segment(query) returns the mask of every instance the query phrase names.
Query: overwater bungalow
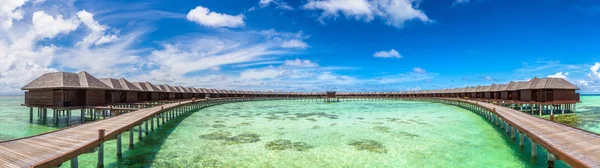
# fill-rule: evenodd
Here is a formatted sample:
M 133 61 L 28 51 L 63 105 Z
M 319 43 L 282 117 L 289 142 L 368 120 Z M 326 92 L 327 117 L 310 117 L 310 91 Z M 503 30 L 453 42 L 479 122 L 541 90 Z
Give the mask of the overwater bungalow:
M 112 89 L 105 92 L 105 97 L 106 103 L 110 104 L 123 103 L 127 103 L 138 102 L 138 92 L 139 92 L 143 91 L 130 82 L 123 78 L 118 79 L 110 78 L 100 78 L 102 79 L 98 79 Z
M 90 106 L 105 105 L 105 90 L 112 90 L 101 81 L 84 71 L 79 73 L 59 72 L 47 73 L 35 79 L 23 87 L 22 90 L 26 90 L 25 95 L 25 105 L 39 107 L 63 107 Z

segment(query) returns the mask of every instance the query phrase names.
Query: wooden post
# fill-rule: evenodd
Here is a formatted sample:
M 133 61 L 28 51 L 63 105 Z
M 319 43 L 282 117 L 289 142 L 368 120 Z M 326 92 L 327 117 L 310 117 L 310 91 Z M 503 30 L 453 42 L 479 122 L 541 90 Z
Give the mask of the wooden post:
M 73 168 L 78 168 L 78 156 L 75 157 L 70 160 L 70 167 Z
M 153 117 L 150 117 L 149 121 L 150 119 L 150 122 L 151 131 L 154 131 L 154 117 L 156 116 L 151 116 Z
M 99 129 L 98 134 L 98 141 L 100 142 L 100 146 L 98 148 L 98 162 L 97 167 L 101 168 L 104 167 L 104 153 L 103 146 L 105 131 L 104 129 Z
M 142 126 L 141 122 L 138 126 L 138 138 L 141 142 L 142 138 Z
M 85 110 L 87 109 L 83 108 L 82 108 L 80 112 L 80 117 L 81 123 L 84 123 L 85 121 Z
M 536 143 L 532 141 L 531 144 L 531 154 L 534 159 L 537 155 L 537 145 Z
M 548 168 L 554 168 L 554 163 L 556 156 L 552 153 L 548 151 L 548 155 L 547 153 L 548 159 Z
M 144 123 L 145 127 L 145 135 L 147 136 L 149 134 L 148 129 L 148 121 L 147 119 Z
M 122 143 L 121 136 L 122 134 L 121 133 L 117 135 L 117 157 L 120 158 L 122 157 Z
M 129 133 L 129 149 L 133 149 L 134 147 L 134 135 L 133 128 L 130 128 Z
M 68 109 L 67 112 L 67 116 L 68 114 L 67 119 L 68 119 L 67 123 L 70 127 L 71 123 L 71 109 Z
M 33 107 L 29 107 L 30 113 L 29 119 L 30 123 L 33 123 Z
M 524 134 L 521 132 L 519 132 L 519 143 L 520 147 L 523 147 L 524 145 L 524 140 L 525 134 Z

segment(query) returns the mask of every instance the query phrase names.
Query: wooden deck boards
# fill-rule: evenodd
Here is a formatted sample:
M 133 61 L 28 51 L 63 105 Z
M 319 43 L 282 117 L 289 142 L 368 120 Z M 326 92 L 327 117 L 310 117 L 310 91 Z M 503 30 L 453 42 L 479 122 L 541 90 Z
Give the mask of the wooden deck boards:
M 522 131 L 528 132 L 532 136 L 540 138 L 543 142 L 536 142 L 539 143 L 545 143 L 555 150 L 561 153 L 555 153 L 560 159 L 572 165 L 584 164 L 582 166 L 593 167 L 600 166 L 600 135 L 553 122 L 533 116 L 525 112 L 521 112 L 516 110 L 487 103 L 481 102 L 477 102 L 478 105 L 491 109 L 496 108 L 496 113 L 507 121 L 512 123 Z M 475 101 L 469 101 L 467 102 L 475 103 Z
M 137 111 L 124 114 L 117 117 L 113 117 L 63 129 L 57 131 L 19 139 L 0 142 L 0 167 L 30 167 L 68 154 L 74 152 L 81 152 L 80 149 L 87 147 L 96 147 L 91 145 L 98 140 L 98 129 L 105 129 L 105 137 L 120 130 L 127 129 L 137 126 L 131 124 L 142 123 L 147 118 L 160 112 L 161 106 L 157 106 L 145 109 L 137 109 Z M 179 102 L 161 105 L 166 109 L 178 106 Z M 180 104 L 189 104 L 192 101 L 185 101 Z M 120 110 L 122 108 L 112 108 Z

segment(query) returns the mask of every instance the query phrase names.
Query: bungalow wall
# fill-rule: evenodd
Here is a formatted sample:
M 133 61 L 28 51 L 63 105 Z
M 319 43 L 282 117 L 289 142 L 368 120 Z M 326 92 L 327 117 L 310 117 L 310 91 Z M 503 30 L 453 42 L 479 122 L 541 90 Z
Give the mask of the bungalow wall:
M 130 92 L 125 92 L 126 96 L 126 102 L 130 103 L 135 102 L 139 101 L 138 100 L 138 95 L 137 93 L 139 92 L 135 92 L 129 91 Z
M 168 98 L 169 100 L 173 100 L 176 99 L 176 94 L 174 93 L 168 93 Z
M 492 93 L 490 92 L 485 92 L 484 94 L 484 98 L 487 99 L 492 99 Z
M 159 93 L 159 100 L 169 100 L 169 93 Z
M 509 92 L 507 91 L 502 91 L 504 92 L 500 92 L 500 98 L 503 100 L 509 100 L 510 96 L 509 98 Z
M 121 91 L 108 91 L 106 92 L 105 93 L 105 99 L 107 104 L 121 103 L 125 103 L 126 99 L 126 93 Z
M 54 104 L 54 97 L 53 90 L 31 90 L 27 92 L 26 93 L 26 101 L 25 101 L 27 105 L 38 106 L 53 106 Z
M 553 90 L 553 95 L 546 95 L 548 96 L 552 96 L 553 100 L 556 101 L 578 101 L 579 99 L 579 94 L 574 90 Z
M 106 105 L 105 98 L 105 90 L 86 90 L 86 106 L 102 106 Z
M 151 92 L 150 95 L 150 100 L 155 101 L 161 100 L 160 99 L 160 94 L 157 92 Z
M 517 100 L 529 102 L 529 101 L 533 101 L 532 96 L 532 90 L 521 90 L 515 93 L 518 93 L 518 95 L 514 97 L 518 97 L 518 99 Z
M 150 99 L 150 92 L 137 92 L 137 100 L 140 101 L 149 101 Z

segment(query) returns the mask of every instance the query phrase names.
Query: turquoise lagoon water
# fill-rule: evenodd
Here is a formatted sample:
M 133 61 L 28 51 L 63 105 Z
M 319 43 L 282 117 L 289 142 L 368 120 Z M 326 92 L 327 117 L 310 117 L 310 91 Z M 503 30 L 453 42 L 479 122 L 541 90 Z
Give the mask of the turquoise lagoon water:
M 509 139 L 499 130 L 474 113 L 457 107 L 434 103 L 399 101 L 325 103 L 321 102 L 301 102 L 261 101 L 227 104 L 206 108 L 190 114 L 163 126 L 139 142 L 136 137 L 134 150 L 126 150 L 128 133 L 123 134 L 123 158 L 116 159 L 116 144 L 114 140 L 105 143 L 105 166 L 110 167 L 547 167 L 545 150 L 539 147 L 537 159 L 531 159 L 528 140 L 524 149 L 519 148 L 518 143 Z M 0 128 L 0 140 L 16 138 L 33 135 L 62 128 L 64 124 L 55 125 L 39 123 L 29 124 L 27 108 L 19 106 L 23 101 L 23 97 L 0 97 Z M 600 110 L 593 112 L 594 108 L 592 101 L 600 102 L 596 97 L 581 96 L 583 103 L 578 107 L 581 117 L 590 116 L 595 117 Z M 79 164 L 83 167 L 96 167 L 97 152 L 79 156 Z M 584 128 L 594 131 L 593 119 L 582 119 Z M 557 167 L 569 167 L 562 162 L 557 161 Z M 68 167 L 68 162 L 61 167 Z

